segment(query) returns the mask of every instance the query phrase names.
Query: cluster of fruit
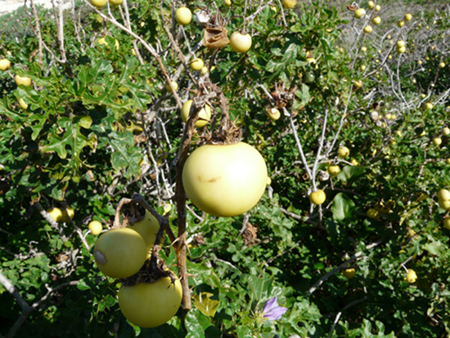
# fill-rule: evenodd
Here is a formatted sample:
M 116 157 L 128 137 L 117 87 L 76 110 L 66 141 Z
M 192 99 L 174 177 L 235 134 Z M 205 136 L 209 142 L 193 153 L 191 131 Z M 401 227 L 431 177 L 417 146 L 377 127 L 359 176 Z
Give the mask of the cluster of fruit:
M 150 257 L 159 227 L 158 220 L 147 210 L 145 216 L 142 220 L 126 228 L 113 229 L 106 232 L 99 237 L 94 248 L 94 259 L 100 271 L 108 277 L 124 279 L 131 277 L 138 273 Z M 171 271 L 171 276 L 160 278 L 150 283 L 139 281 L 130 285 L 123 282 L 118 294 L 120 310 L 127 319 L 134 324 L 146 328 L 156 327 L 165 323 L 175 315 L 181 304 L 182 294 L 181 282 Z

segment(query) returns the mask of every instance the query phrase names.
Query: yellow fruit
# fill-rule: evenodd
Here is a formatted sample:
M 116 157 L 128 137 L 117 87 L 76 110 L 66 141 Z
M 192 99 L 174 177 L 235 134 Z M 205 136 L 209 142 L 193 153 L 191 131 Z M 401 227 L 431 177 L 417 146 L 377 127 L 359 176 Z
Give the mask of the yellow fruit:
M 406 47 L 399 47 L 401 48 L 396 48 L 397 53 L 402 54 L 406 52 Z
M 123 3 L 123 0 L 109 0 L 109 2 L 111 5 L 118 6 Z
M 298 0 L 283 0 L 282 2 L 284 7 L 287 9 L 291 9 L 296 5 L 297 1 Z
M 445 67 L 445 63 L 444 62 L 440 62 L 439 65 L 440 68 L 444 68 Z
M 224 1 L 225 5 L 230 6 L 231 6 L 232 3 L 231 0 L 226 0 Z
M 375 25 L 379 25 L 381 23 L 381 19 L 378 15 L 377 17 L 373 18 L 372 23 Z
M 98 221 L 97 221 L 94 220 L 89 223 L 88 227 L 93 235 L 99 235 L 102 231 L 103 227 L 101 223 Z
M 397 24 L 398 27 L 403 27 L 404 23 L 404 21 L 399 21 Z
M 366 12 L 363 8 L 360 8 L 356 10 L 354 14 L 355 18 L 359 19 L 365 16 Z
M 447 217 L 443 219 L 443 223 L 444 227 L 445 228 L 449 230 L 450 230 L 450 217 Z
M 100 8 L 106 5 L 107 1 L 108 0 L 90 0 L 91 4 L 96 7 L 99 8 Z
M 252 38 L 250 34 L 242 34 L 239 32 L 233 32 L 233 33 L 230 38 L 230 46 L 235 52 L 239 53 L 243 53 L 247 52 L 250 48 L 252 44 Z
M 272 181 L 270 177 L 267 177 L 266 185 L 269 186 L 270 186 Z
M 410 21 L 412 18 L 412 14 L 411 13 L 407 13 L 404 17 L 404 21 Z
M 163 277 L 152 283 L 139 283 L 133 286 L 122 286 L 119 291 L 118 296 L 120 309 L 123 314 L 129 321 L 138 326 L 144 328 L 153 328 L 164 324 L 172 318 L 176 313 L 181 305 L 182 293 L 182 288 L 179 279 L 173 274 L 174 281 L 169 277 Z
M 21 85 L 27 86 L 31 86 L 31 79 L 27 77 L 22 77 L 18 75 L 15 75 L 15 81 L 18 86 Z
M 446 201 L 450 201 L 450 191 L 446 189 L 442 189 L 438 191 L 436 195 L 439 200 Z
M 450 200 L 439 200 L 438 203 L 440 208 L 444 209 L 445 210 L 450 210 Z
M 433 139 L 433 144 L 436 146 L 438 146 L 442 144 L 442 139 L 439 137 L 437 137 Z
M 20 107 L 24 110 L 26 110 L 28 106 L 27 102 L 26 104 L 25 102 L 21 97 L 18 102 Z
M 354 87 L 357 88 L 361 88 L 363 86 L 363 82 L 360 80 L 354 80 L 353 83 Z
M 330 175 L 334 177 L 335 176 L 337 176 L 340 172 L 341 171 L 339 166 L 337 165 L 329 165 L 327 170 Z
M 434 109 L 433 108 L 433 104 L 430 102 L 428 102 L 424 104 L 424 108 L 428 110 Z
M 326 199 L 326 195 L 324 191 L 319 189 L 319 190 L 316 191 L 311 193 L 309 197 L 309 198 L 311 202 L 312 203 L 316 205 L 320 205 L 324 203 Z
M 103 37 L 101 38 L 97 41 L 98 45 L 106 45 L 104 46 L 108 49 L 110 49 L 110 47 L 108 43 L 105 38 L 106 37 Z M 117 39 L 115 39 L 115 45 L 117 50 L 119 49 L 120 45 Z M 98 49 L 101 50 L 101 48 Z
M 175 18 L 178 23 L 184 26 L 188 25 L 191 21 L 192 19 L 192 15 L 191 10 L 185 7 L 181 7 L 177 9 L 175 14 Z
M 415 271 L 411 269 L 408 269 L 408 271 L 406 277 L 405 276 L 404 280 L 411 284 L 415 283 L 418 277 Z
M 377 12 L 381 10 L 381 6 L 380 5 L 376 5 L 375 7 L 375 11 L 377 11 Z
M 353 268 L 348 268 L 343 271 L 344 278 L 345 276 L 348 280 L 349 279 L 353 278 L 356 274 L 356 270 Z
M 369 1 L 367 5 L 369 9 L 373 9 L 375 7 L 375 3 L 373 1 Z
M 357 166 L 359 165 L 358 161 L 356 159 L 352 159 L 351 162 L 352 165 Z
M 183 185 L 187 195 L 195 206 L 207 213 L 214 216 L 229 217 L 240 215 L 255 206 L 262 196 L 266 188 L 267 174 L 267 169 L 264 159 L 256 149 L 246 143 L 240 142 L 235 144 L 221 145 L 208 144 L 200 146 L 188 157 L 184 166 L 182 175 Z
M 271 109 L 267 109 L 267 115 L 271 120 L 276 121 L 281 117 L 281 114 L 279 110 L 275 108 L 269 108 Z
M 129 228 L 121 228 L 119 229 L 110 230 L 99 237 L 94 248 L 94 258 L 100 271 L 107 276 L 115 278 L 126 278 L 131 276 L 138 272 L 145 262 L 147 254 L 146 243 L 140 234 L 134 230 Z
M 164 214 L 165 214 L 169 213 L 172 209 L 172 205 L 169 203 L 165 203 L 163 206 Z
M 53 209 L 48 209 L 47 212 L 52 218 L 55 222 L 60 222 L 62 218 L 63 214 L 61 210 L 62 209 L 56 208 L 51 208 Z
M 370 218 L 377 219 L 378 217 L 379 212 L 375 209 L 371 208 L 367 210 L 367 216 Z
M 442 134 L 446 136 L 450 134 L 450 128 L 446 127 L 445 126 L 442 130 Z
M 1 71 L 5 71 L 11 68 L 11 62 L 7 59 L 1 59 L 0 62 L 0 69 Z
M 402 40 L 398 40 L 396 43 L 396 47 L 399 48 L 403 47 L 405 46 L 405 42 Z
M 364 27 L 364 32 L 367 33 L 371 33 L 373 29 L 372 28 L 370 25 L 368 25 Z
M 206 67 L 202 67 L 201 74 L 203 75 L 207 73 L 208 72 L 208 68 Z
M 198 119 L 195 124 L 195 127 L 199 128 L 204 126 L 208 123 L 211 118 L 211 109 L 208 105 L 204 105 L 206 106 L 199 111 L 198 115 Z M 181 116 L 183 121 L 186 122 L 189 116 L 190 111 L 192 104 L 193 100 L 187 100 L 183 105 L 181 111 Z
M 139 233 L 144 240 L 146 244 L 147 254 L 146 259 L 150 259 L 152 249 L 156 238 L 156 236 L 160 226 L 158 221 L 147 209 L 144 218 L 140 221 L 134 223 L 130 228 L 134 230 Z
M 350 152 L 348 148 L 344 146 L 338 149 L 338 155 L 340 158 L 344 158 L 348 157 Z
M 190 62 L 190 68 L 195 71 L 199 71 L 200 70 L 204 67 L 204 63 L 202 59 L 198 58 Z
M 177 91 L 178 90 L 178 86 L 177 82 L 173 81 L 171 81 L 171 83 L 174 89 L 174 91 Z M 170 91 L 171 93 L 171 89 L 169 84 L 167 83 L 165 87 L 167 91 Z
M 362 48 L 361 46 L 361 51 L 365 53 L 367 51 L 367 47 L 363 46 Z

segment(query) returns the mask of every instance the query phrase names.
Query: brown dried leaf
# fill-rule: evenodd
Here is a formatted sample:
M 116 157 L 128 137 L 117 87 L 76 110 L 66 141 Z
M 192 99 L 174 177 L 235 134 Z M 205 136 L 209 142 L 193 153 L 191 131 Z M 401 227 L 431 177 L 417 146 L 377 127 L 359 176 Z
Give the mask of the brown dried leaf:
M 210 49 L 216 49 L 221 48 L 225 46 L 229 43 L 229 40 L 227 36 L 227 29 L 224 27 L 213 27 L 215 28 L 207 27 L 209 28 L 205 28 L 204 32 L 203 43 L 204 46 Z

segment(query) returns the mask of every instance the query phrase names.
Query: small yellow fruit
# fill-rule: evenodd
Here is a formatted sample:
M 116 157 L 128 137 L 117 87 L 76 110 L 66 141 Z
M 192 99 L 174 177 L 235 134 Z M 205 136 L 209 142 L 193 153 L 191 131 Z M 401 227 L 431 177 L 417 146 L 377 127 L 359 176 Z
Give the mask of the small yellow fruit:
M 27 77 L 22 77 L 18 75 L 15 75 L 15 81 L 18 86 L 21 85 L 27 86 L 31 86 L 31 79 Z
M 440 189 L 437 193 L 436 195 L 439 200 L 446 201 L 450 201 L 450 191 L 446 189 Z
M 296 5 L 297 1 L 298 0 L 283 0 L 282 2 L 284 7 L 287 9 L 291 9 Z
M 445 67 L 445 63 L 444 62 L 440 62 L 439 65 L 440 68 L 444 68 Z
M 356 10 L 354 15 L 355 17 L 355 18 L 359 19 L 365 16 L 366 12 L 365 9 L 361 8 L 360 8 Z
M 123 0 L 109 0 L 109 2 L 111 5 L 118 6 L 122 4 L 123 2 Z
M 65 211 L 64 209 L 62 212 L 63 213 L 62 216 L 60 220 L 62 222 L 69 222 L 71 218 L 72 220 L 74 216 L 74 211 L 71 207 L 67 207 Z
M 411 13 L 407 13 L 404 17 L 404 21 L 410 21 L 412 18 L 412 14 Z
M 376 5 L 375 7 L 375 11 L 377 12 L 381 10 L 381 6 L 380 5 Z
M 270 108 L 272 109 L 267 109 L 267 114 L 268 118 L 274 121 L 277 121 L 281 116 L 281 114 L 279 110 L 275 108 Z
M 88 227 L 93 235 L 97 236 L 98 235 L 102 232 L 103 227 L 102 224 L 98 221 L 94 220 L 89 223 Z
M 175 18 L 178 23 L 184 26 L 188 25 L 191 22 L 192 18 L 192 13 L 189 8 L 183 7 L 181 7 L 177 9 L 175 14 Z
M 397 24 L 397 26 L 401 28 L 402 27 L 403 27 L 405 22 L 401 20 L 401 22 L 400 20 Z
M 351 162 L 352 165 L 357 166 L 359 165 L 358 161 L 356 159 L 352 159 Z
M 110 47 L 105 37 L 100 38 L 97 42 L 98 44 L 99 45 L 106 45 L 104 46 L 108 49 L 110 49 Z M 120 45 L 117 39 L 115 39 L 115 45 L 117 50 L 119 49 Z M 99 50 L 101 50 L 100 47 Z
M 411 284 L 415 283 L 418 277 L 415 271 L 411 269 L 408 269 L 406 277 L 405 276 L 404 280 Z
M 401 48 L 396 48 L 397 53 L 402 54 L 406 52 L 406 47 L 399 47 Z
M 56 208 L 51 208 L 53 209 L 48 209 L 47 212 L 52 218 L 55 222 L 60 222 L 62 218 L 63 214 L 61 210 L 62 209 Z
M 203 75 L 207 73 L 208 72 L 208 68 L 204 66 L 203 68 L 202 66 L 201 74 Z
M 348 280 L 349 279 L 353 278 L 356 274 L 356 270 L 353 268 L 348 268 L 343 271 L 344 278 L 345 276 Z
M 108 0 L 90 0 L 91 4 L 96 7 L 99 8 L 100 8 L 106 5 L 107 1 Z
M 362 70 L 360 71 L 365 71 L 366 67 L 365 65 L 361 65 L 360 69 Z
M 201 69 L 204 67 L 204 63 L 202 59 L 198 58 L 191 61 L 190 66 L 191 69 L 195 71 L 203 70 Z
M 204 126 L 208 123 L 211 118 L 211 108 L 207 105 L 206 105 L 202 108 L 198 114 L 198 119 L 195 124 L 195 127 L 199 128 Z M 182 108 L 181 111 L 181 116 L 183 121 L 186 122 L 189 116 L 191 106 L 193 101 L 189 100 L 184 103 Z
M 375 7 L 375 3 L 373 1 L 369 1 L 367 5 L 369 9 L 373 9 Z
M 172 86 L 174 89 L 174 91 L 177 91 L 178 90 L 178 86 L 177 82 L 173 81 L 171 81 Z M 165 87 L 167 91 L 170 91 L 171 93 L 171 88 L 169 84 L 167 83 Z
M 438 146 L 442 144 L 442 139 L 439 137 L 437 137 L 433 139 L 433 144 L 436 146 Z
M 169 203 L 165 203 L 163 206 L 164 214 L 165 214 L 169 213 L 172 209 L 172 205 Z
M 361 46 L 361 51 L 365 53 L 367 50 L 367 49 L 364 45 L 362 48 Z
M 438 203 L 440 208 L 444 209 L 445 210 L 450 210 L 450 200 L 439 200 Z
M 160 226 L 158 221 L 147 209 L 145 215 L 143 219 L 139 221 L 134 223 L 130 228 L 134 230 L 139 233 L 144 240 L 146 245 L 147 253 L 146 259 L 149 259 L 151 257 L 151 253 L 156 237 L 158 231 Z
M 442 130 L 442 134 L 445 136 L 449 135 L 450 133 L 450 128 L 446 127 L 445 126 Z
M 224 1 L 225 5 L 230 6 L 231 6 L 232 3 L 231 0 L 226 0 Z
M 237 31 L 232 33 L 230 37 L 230 46 L 235 52 L 240 53 L 244 53 L 248 51 L 251 47 L 252 43 L 252 38 L 250 34 L 243 34 Z
M 311 193 L 309 197 L 309 198 L 311 202 L 312 203 L 316 205 L 320 205 L 324 203 L 326 199 L 326 195 L 324 191 L 319 189 L 319 190 L 316 191 Z
M 371 33 L 373 29 L 372 28 L 370 25 L 368 25 L 364 27 L 364 32 L 367 33 Z
M 424 108 L 428 110 L 432 110 L 433 108 L 433 104 L 430 102 L 428 102 L 424 104 Z
M 409 228 L 407 234 L 407 238 L 411 238 L 416 235 L 416 233 L 413 229 Z
M 444 227 L 445 228 L 449 230 L 450 230 L 450 217 L 447 217 L 443 219 L 443 223 Z
M 379 25 L 381 23 L 381 19 L 378 15 L 377 17 L 373 18 L 372 23 L 375 25 Z
M 371 208 L 367 210 L 367 216 L 370 218 L 377 219 L 378 217 L 379 212 L 375 209 Z
M 355 88 L 361 88 L 363 84 L 364 83 L 360 80 L 356 80 L 352 82 L 354 83 L 353 84 Z
M 339 166 L 337 165 L 330 165 L 327 170 L 329 174 L 333 177 L 337 176 L 340 172 L 341 171 Z
M 347 147 L 343 146 L 338 149 L 338 156 L 341 158 L 345 158 L 349 156 L 350 151 Z
M 0 62 L 0 69 L 1 71 L 5 71 L 11 68 L 11 62 L 7 59 L 1 59 Z
M 403 47 L 405 46 L 405 42 L 402 40 L 398 40 L 396 43 L 396 47 L 399 48 Z
M 24 110 L 26 110 L 28 106 L 27 102 L 26 104 L 25 102 L 21 97 L 18 102 L 20 107 Z
M 272 181 L 270 177 L 268 175 L 267 179 L 266 184 L 268 186 L 270 186 Z

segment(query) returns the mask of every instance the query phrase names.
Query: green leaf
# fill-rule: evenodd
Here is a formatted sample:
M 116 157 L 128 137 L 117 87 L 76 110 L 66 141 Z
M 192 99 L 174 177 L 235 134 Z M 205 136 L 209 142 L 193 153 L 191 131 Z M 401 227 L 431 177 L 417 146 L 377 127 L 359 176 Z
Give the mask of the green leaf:
M 355 217 L 356 211 L 356 207 L 354 201 L 345 194 L 343 193 L 338 193 L 333 200 L 333 205 L 331 206 L 331 210 L 333 214 L 333 220 L 342 220 Z

